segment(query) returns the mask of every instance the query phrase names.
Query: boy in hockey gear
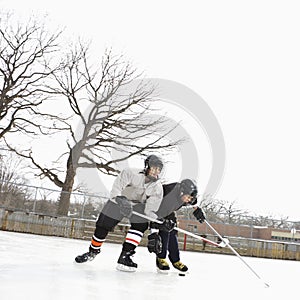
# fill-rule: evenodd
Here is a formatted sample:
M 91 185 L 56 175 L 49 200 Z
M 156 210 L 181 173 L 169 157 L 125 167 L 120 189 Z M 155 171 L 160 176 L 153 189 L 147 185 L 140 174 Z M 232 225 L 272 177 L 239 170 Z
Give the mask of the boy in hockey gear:
M 171 221 L 176 224 L 177 219 L 175 213 L 180 208 L 185 205 L 195 205 L 197 202 L 197 187 L 194 181 L 189 179 L 185 179 L 180 182 L 163 185 L 164 196 L 159 209 L 157 215 Z M 168 231 L 159 229 L 158 233 L 152 232 L 148 237 L 148 251 L 156 253 L 156 265 L 160 270 L 165 271 L 170 269 L 168 262 L 166 260 L 167 252 L 169 252 L 168 256 L 174 268 L 175 268 L 182 272 L 186 272 L 189 268 L 181 262 L 176 230 L 172 230 Z M 205 215 L 201 208 L 198 207 L 193 213 L 197 220 L 202 223 L 205 219 Z M 157 225 L 154 225 L 155 228 Z
M 121 172 L 114 182 L 110 195 L 110 199 L 104 206 L 100 214 L 96 223 L 96 228 L 90 244 L 88 252 L 78 256 L 74 259 L 77 263 L 81 263 L 94 259 L 96 255 L 100 253 L 101 247 L 108 233 L 126 216 L 130 221 L 131 227 L 126 236 L 118 262 L 117 269 L 124 271 L 135 271 L 138 265 L 133 262 L 131 258 L 140 242 L 144 233 L 148 227 L 148 221 L 144 219 L 132 214 L 133 209 L 150 217 L 157 219 L 156 211 L 158 210 L 162 199 L 163 193 L 162 185 L 159 179 L 159 175 L 163 167 L 162 160 L 155 155 L 150 155 L 145 160 L 145 166 L 143 171 L 132 169 L 126 169 Z

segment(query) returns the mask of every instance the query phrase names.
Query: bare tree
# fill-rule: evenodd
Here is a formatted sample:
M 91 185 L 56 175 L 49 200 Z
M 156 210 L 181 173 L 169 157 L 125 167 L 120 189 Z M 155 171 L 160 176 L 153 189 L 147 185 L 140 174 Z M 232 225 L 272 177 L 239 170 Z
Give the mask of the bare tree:
M 264 215 L 259 215 L 254 217 L 253 220 L 253 225 L 258 226 L 265 226 L 273 228 L 289 228 L 290 224 L 289 226 L 289 223 L 293 224 L 291 223 L 293 222 L 289 222 L 287 216 L 282 216 L 279 218 L 272 215 L 262 216 Z
M 74 122 L 69 122 L 69 131 L 70 137 L 67 142 L 68 148 L 64 178 L 61 180 L 58 170 L 46 168 L 38 163 L 31 152 L 23 156 L 29 158 L 35 167 L 41 171 L 40 176 L 46 177 L 62 189 L 57 214 L 62 215 L 67 215 L 70 203 L 70 194 L 73 189 L 77 168 L 95 168 L 107 175 L 116 175 L 120 172 L 118 163 L 136 155 L 143 155 L 159 149 L 172 149 L 183 140 L 171 141 L 167 139 L 168 135 L 175 127 L 171 128 L 164 116 L 153 116 L 149 115 L 158 113 L 151 107 L 156 100 L 154 93 L 156 88 L 144 80 L 138 80 L 140 75 L 130 62 L 126 61 L 122 55 L 114 55 L 110 49 L 106 51 L 100 63 L 92 63 L 89 58 L 89 46 L 83 46 L 80 42 L 70 53 L 66 55 L 59 73 L 53 73 L 53 78 L 55 82 L 48 86 L 52 94 L 65 98 L 74 115 Z
M 29 19 L 27 23 L 21 23 L 15 20 L 13 15 L 9 14 L 1 14 L 0 17 L 0 140 L 9 133 L 16 133 L 32 134 L 45 133 L 52 125 L 47 123 L 46 120 L 53 120 L 56 116 L 46 113 L 40 113 L 39 108 L 50 95 L 45 93 L 45 80 L 52 74 L 55 69 L 55 63 L 51 61 L 58 50 L 58 39 L 61 33 L 50 34 L 45 30 L 44 26 L 39 24 L 36 19 Z
M 8 207 L 11 208 L 24 209 L 24 205 L 25 201 L 29 198 L 30 192 L 28 188 L 25 184 L 26 180 L 22 174 L 22 170 L 21 161 L 19 157 L 15 157 L 12 153 L 6 153 L 6 155 L 2 155 L 0 159 L 0 206 Z
M 235 201 L 230 201 L 212 198 L 211 195 L 205 195 L 201 202 L 201 206 L 206 213 L 209 220 L 213 221 L 217 221 L 232 224 L 241 224 L 253 226 L 265 226 L 275 228 L 288 228 L 289 224 L 288 217 L 282 216 L 278 219 L 271 215 L 252 215 L 246 210 L 240 209 Z
M 228 223 L 235 223 L 240 222 L 240 219 L 242 215 L 248 215 L 248 211 L 246 210 L 240 209 L 237 204 L 236 201 L 231 201 L 213 198 L 209 195 L 205 195 L 202 200 L 201 202 L 201 206 L 208 216 L 208 218 L 212 221 L 220 221 Z

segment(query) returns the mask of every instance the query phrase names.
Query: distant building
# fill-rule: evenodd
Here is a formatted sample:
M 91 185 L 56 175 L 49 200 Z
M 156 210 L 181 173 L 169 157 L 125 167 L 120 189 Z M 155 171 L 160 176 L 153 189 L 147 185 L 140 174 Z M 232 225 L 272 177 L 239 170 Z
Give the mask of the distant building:
M 255 239 L 272 240 L 291 242 L 300 242 L 300 232 L 296 230 L 281 229 L 277 229 L 268 227 L 235 224 L 217 223 L 209 222 L 222 236 L 251 238 Z M 189 220 L 181 218 L 181 216 L 178 216 L 178 226 L 183 229 L 187 230 L 194 233 L 205 234 L 213 234 L 207 225 L 203 222 L 202 224 L 195 220 Z

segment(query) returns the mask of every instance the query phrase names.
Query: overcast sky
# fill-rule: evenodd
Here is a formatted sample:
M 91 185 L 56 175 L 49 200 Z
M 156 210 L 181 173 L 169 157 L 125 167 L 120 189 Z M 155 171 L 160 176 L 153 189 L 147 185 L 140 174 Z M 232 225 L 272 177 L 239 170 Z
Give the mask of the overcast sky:
M 66 33 L 71 38 L 79 35 L 91 39 L 95 48 L 101 56 L 105 47 L 113 47 L 115 51 L 122 52 L 150 77 L 166 79 L 183 84 L 201 96 L 214 113 L 221 127 L 225 142 L 226 152 L 226 167 L 222 183 L 215 198 L 237 201 L 242 208 L 258 213 L 280 216 L 290 216 L 291 220 L 300 220 L 299 211 L 300 192 L 299 187 L 300 153 L 299 131 L 300 125 L 299 111 L 300 85 L 300 46 L 299 37 L 300 23 L 298 1 L 240 1 L 156 1 L 42 1 L 0 0 L 1 7 L 13 9 L 24 16 L 32 11 L 38 14 L 47 12 L 53 25 L 66 26 Z M 209 177 L 209 172 L 201 172 L 202 176 Z M 207 148 L 199 140 L 199 148 Z M 197 136 L 193 135 L 196 145 Z M 200 131 L 196 124 L 194 129 Z

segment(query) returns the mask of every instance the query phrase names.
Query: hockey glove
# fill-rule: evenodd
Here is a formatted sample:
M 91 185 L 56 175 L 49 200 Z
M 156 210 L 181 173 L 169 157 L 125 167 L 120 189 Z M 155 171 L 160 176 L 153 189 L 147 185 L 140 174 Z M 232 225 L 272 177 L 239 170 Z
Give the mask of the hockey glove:
M 151 228 L 153 228 L 168 232 L 172 231 L 174 228 L 176 224 L 175 222 L 169 219 L 160 219 L 158 220 L 163 222 L 161 224 L 154 222 L 151 223 Z
M 117 204 L 119 205 L 120 211 L 122 215 L 128 218 L 130 218 L 132 214 L 133 209 L 132 207 L 132 203 L 124 196 L 117 196 L 115 199 Z
M 161 253 L 162 249 L 162 241 L 160 235 L 157 233 L 153 233 L 149 235 L 148 236 L 148 242 L 147 246 L 148 250 L 151 254 L 153 251 L 156 255 L 157 254 Z
M 201 208 L 200 207 L 196 207 L 198 208 L 194 210 L 193 214 L 197 220 L 201 223 L 203 223 L 206 218 L 205 214 Z

